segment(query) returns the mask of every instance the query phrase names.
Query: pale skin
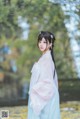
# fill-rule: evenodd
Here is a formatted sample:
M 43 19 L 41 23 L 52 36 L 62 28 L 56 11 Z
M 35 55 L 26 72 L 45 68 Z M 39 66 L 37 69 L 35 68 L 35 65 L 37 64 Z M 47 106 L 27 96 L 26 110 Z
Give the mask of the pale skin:
M 43 39 L 40 41 L 39 40 L 38 46 L 40 50 L 42 53 L 43 54 L 47 51 L 52 47 L 52 43 L 50 43 L 48 42 L 50 41 L 46 42 L 45 38 L 41 38 Z

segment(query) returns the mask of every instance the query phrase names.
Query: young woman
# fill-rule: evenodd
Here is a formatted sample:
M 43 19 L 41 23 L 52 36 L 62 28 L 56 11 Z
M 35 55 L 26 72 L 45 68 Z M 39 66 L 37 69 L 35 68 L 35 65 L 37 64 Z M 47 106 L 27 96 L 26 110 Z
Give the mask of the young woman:
M 58 84 L 57 75 L 54 62 L 53 49 L 55 38 L 53 34 L 49 32 L 45 31 L 43 31 L 39 34 L 38 39 L 38 47 L 42 53 L 42 55 L 38 61 L 38 62 L 35 63 L 32 68 L 31 73 L 32 73 L 30 83 L 29 93 L 28 108 L 28 119 L 60 119 L 60 114 L 59 99 Z

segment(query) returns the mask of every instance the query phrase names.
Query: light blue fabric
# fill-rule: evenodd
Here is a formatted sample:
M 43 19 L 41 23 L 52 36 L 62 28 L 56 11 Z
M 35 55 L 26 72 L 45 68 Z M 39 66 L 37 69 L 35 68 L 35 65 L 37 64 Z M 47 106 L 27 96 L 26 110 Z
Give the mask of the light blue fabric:
M 28 119 L 60 119 L 60 113 L 59 100 L 59 96 L 57 91 L 55 98 L 53 97 L 44 108 L 41 112 L 40 115 L 35 114 L 35 113 L 30 105 L 30 99 L 29 97 L 28 104 Z
M 59 105 L 60 107 L 59 97 L 58 86 L 57 75 L 55 71 L 55 76 L 53 79 L 54 66 L 50 52 L 48 51 L 47 53 L 42 56 L 38 62 L 39 63 L 36 63 L 33 67 L 31 73 L 32 71 L 32 74 L 30 84 L 29 94 L 28 107 L 28 118 L 26 119 L 60 119 L 60 109 Z M 39 108 L 39 105 L 37 109 L 37 104 L 39 103 L 41 108 Z M 41 109 L 39 114 L 36 112 L 40 111 L 38 110 Z M 45 101 L 47 100 L 48 100 L 46 104 Z M 34 106 L 33 104 L 35 104 L 35 108 Z M 30 102 L 33 101 L 33 103 Z M 43 109 L 42 107 L 43 105 Z

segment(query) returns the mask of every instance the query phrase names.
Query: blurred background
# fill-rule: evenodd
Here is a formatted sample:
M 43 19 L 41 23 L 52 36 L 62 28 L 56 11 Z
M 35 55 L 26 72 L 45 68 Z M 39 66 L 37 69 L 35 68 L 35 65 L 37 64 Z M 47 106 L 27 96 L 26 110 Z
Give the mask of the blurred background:
M 79 0 L 59 0 L 8 0 L 0 0 L 0 105 L 1 107 L 5 106 L 26 105 L 27 105 L 29 84 L 31 73 L 30 73 L 33 63 L 38 60 L 41 55 L 41 54 L 38 49 L 37 44 L 37 37 L 41 30 L 46 30 L 51 32 L 55 34 L 56 39 L 54 47 L 54 55 L 56 64 L 56 68 L 58 75 L 59 84 L 60 100 L 61 103 L 65 101 L 80 101 L 80 94 L 79 96 L 80 90 L 80 4 Z

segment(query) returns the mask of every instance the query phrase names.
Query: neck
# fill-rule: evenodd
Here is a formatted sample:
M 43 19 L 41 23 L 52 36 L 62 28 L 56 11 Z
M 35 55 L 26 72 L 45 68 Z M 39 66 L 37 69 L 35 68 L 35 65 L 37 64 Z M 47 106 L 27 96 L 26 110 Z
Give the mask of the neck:
M 48 50 L 46 50 L 41 54 L 45 54 L 46 52 L 50 52 L 49 48 Z

